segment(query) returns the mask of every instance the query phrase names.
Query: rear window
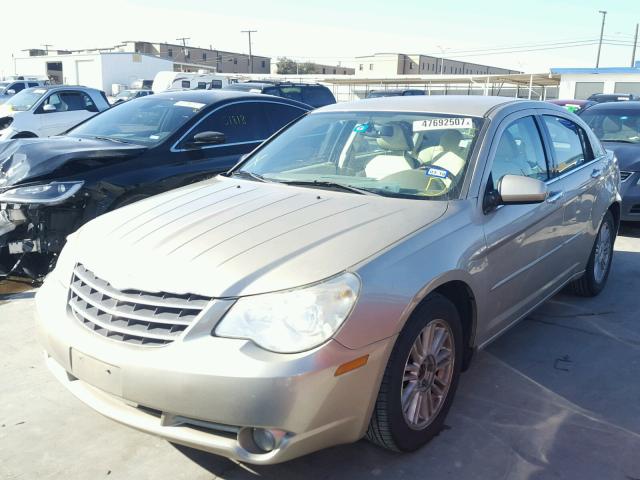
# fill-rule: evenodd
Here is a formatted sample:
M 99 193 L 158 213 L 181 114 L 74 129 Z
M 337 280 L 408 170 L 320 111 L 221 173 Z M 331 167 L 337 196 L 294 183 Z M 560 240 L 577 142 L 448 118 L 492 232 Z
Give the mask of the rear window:
M 302 101 L 307 104 L 316 107 L 322 106 L 335 103 L 335 99 L 332 93 L 327 88 L 319 86 L 315 86 L 311 87 L 304 87 L 302 91 Z

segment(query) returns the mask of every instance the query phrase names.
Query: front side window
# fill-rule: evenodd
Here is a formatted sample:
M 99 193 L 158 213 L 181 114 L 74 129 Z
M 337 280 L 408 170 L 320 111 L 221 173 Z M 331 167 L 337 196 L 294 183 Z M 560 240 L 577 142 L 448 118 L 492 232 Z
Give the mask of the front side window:
M 17 82 L 9 86 L 8 90 L 13 90 L 17 93 L 23 90 L 25 87 L 24 83 L 20 82 Z
M 200 112 L 206 105 L 201 103 L 164 97 L 158 98 L 154 94 L 133 102 L 124 102 L 116 108 L 109 109 L 81 124 L 70 132 L 69 136 L 106 138 L 125 143 L 134 143 L 147 146 L 153 146 L 162 142 Z
M 262 141 L 270 135 L 263 104 L 258 102 L 243 102 L 222 107 L 210 115 L 197 126 L 190 134 L 192 136 L 198 133 L 210 131 L 223 133 L 225 136 L 225 143 L 255 142 Z
M 262 176 L 267 181 L 314 185 L 324 182 L 344 187 L 350 187 L 381 195 L 415 199 L 458 199 L 470 159 L 483 119 L 468 116 L 401 112 L 335 112 L 309 115 L 288 128 L 252 156 L 238 171 Z
M 555 158 L 554 173 L 559 175 L 578 167 L 594 158 L 590 150 L 586 134 L 582 128 L 570 120 L 556 116 L 544 115 L 542 118 L 547 129 L 551 140 L 551 147 Z
M 514 121 L 502 133 L 492 162 L 491 176 L 495 189 L 499 184 L 501 179 L 506 175 L 514 175 L 530 177 L 545 181 L 549 179 L 547 164 L 541 137 L 533 117 L 529 116 Z
M 611 109 L 606 109 L 586 110 L 579 115 L 589 126 L 600 140 L 605 141 L 640 144 L 640 111 L 634 110 L 609 108 Z

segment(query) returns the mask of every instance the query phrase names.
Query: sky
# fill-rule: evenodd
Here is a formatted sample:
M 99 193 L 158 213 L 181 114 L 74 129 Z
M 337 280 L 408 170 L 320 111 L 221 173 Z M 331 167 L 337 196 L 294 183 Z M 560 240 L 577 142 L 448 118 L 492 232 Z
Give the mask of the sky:
M 380 52 L 418 53 L 440 55 L 452 58 L 529 72 L 547 72 L 552 67 L 594 67 L 602 17 L 598 10 L 606 10 L 605 43 L 602 48 L 600 66 L 630 66 L 635 25 L 640 21 L 640 0 L 537 0 L 529 2 L 497 0 L 448 0 L 441 2 L 430 0 L 372 0 L 349 2 L 342 0 L 303 1 L 299 0 L 111 0 L 104 2 L 81 0 L 29 0 L 26 12 L 16 16 L 29 21 L 15 21 L 5 18 L 0 36 L 0 76 L 14 74 L 12 56 L 24 56 L 23 49 L 39 48 L 46 43 L 60 49 L 79 49 L 111 46 L 125 40 L 143 40 L 157 42 L 176 42 L 177 37 L 190 37 L 189 45 L 248 53 L 248 38 L 241 30 L 257 30 L 252 41 L 254 54 L 273 57 L 288 56 L 297 60 L 354 66 L 353 57 Z

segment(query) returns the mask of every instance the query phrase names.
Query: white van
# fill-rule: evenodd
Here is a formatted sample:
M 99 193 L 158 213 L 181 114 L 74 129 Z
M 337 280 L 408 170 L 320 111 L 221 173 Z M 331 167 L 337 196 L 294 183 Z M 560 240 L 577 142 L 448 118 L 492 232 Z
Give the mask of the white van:
M 229 77 L 219 74 L 201 73 L 163 71 L 156 73 L 152 86 L 153 93 L 159 93 L 167 90 L 176 89 L 219 89 L 229 84 Z

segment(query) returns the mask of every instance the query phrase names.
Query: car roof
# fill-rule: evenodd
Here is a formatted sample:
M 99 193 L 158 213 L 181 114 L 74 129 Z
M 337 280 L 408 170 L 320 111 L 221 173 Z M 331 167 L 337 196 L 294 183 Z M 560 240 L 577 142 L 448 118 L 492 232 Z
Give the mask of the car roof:
M 265 101 L 283 103 L 305 108 L 303 109 L 308 110 L 311 108 L 306 104 L 285 98 L 257 93 L 235 90 L 220 89 L 204 90 L 177 90 L 167 91 L 152 95 L 147 97 L 157 100 L 165 97 L 174 98 L 184 101 L 188 101 L 202 103 L 210 105 L 221 102 L 250 99 L 265 102 Z
M 340 103 L 329 105 L 315 110 L 313 114 L 334 111 L 392 111 L 411 112 L 422 111 L 432 113 L 439 113 L 460 114 L 479 117 L 484 117 L 489 111 L 498 106 L 521 101 L 510 97 L 486 96 L 454 95 L 426 95 L 422 96 L 406 96 L 373 98 Z
M 589 112 L 601 110 L 617 110 L 624 111 L 631 110 L 640 111 L 640 101 L 625 101 L 621 102 L 610 102 L 598 103 L 590 106 L 588 110 Z

